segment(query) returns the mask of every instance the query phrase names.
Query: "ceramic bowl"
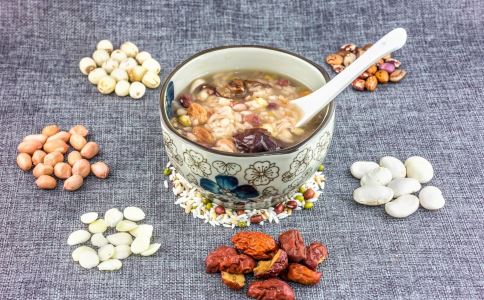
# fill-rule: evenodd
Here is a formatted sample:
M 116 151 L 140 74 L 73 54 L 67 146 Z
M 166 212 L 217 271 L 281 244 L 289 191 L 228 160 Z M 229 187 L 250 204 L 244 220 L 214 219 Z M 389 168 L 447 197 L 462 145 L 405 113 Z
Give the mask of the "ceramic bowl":
M 169 121 L 172 116 L 171 104 L 194 79 L 216 72 L 239 70 L 260 70 L 282 74 L 295 79 L 313 90 L 320 88 L 329 80 L 328 74 L 318 65 L 298 55 L 279 49 L 257 46 L 229 46 L 210 49 L 198 53 L 182 63 L 167 77 L 161 91 L 160 110 L 164 144 L 168 157 L 179 173 L 191 183 L 201 188 L 202 194 L 216 203 L 229 208 L 241 209 L 266 208 L 286 200 L 313 175 L 326 156 L 333 132 L 335 107 L 333 102 L 318 116 L 320 120 L 318 128 L 305 140 L 291 147 L 279 151 L 262 153 L 228 153 L 206 148 L 182 136 L 174 129 Z

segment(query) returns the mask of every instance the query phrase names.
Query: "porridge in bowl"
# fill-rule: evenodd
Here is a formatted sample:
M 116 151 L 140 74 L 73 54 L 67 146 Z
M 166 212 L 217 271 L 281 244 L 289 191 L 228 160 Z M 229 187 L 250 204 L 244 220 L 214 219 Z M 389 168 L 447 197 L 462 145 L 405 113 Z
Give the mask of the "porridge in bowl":
M 290 101 L 306 95 L 311 92 L 307 87 L 293 79 L 277 74 L 259 71 L 246 70 L 233 72 L 219 72 L 194 80 L 188 88 L 182 92 L 172 106 L 173 116 L 170 121 L 175 129 L 182 135 L 193 141 L 206 147 L 221 151 L 235 153 L 251 153 L 275 151 L 289 147 L 302 141 L 312 133 L 318 124 L 318 120 L 310 122 L 303 127 L 295 127 L 301 113 Z

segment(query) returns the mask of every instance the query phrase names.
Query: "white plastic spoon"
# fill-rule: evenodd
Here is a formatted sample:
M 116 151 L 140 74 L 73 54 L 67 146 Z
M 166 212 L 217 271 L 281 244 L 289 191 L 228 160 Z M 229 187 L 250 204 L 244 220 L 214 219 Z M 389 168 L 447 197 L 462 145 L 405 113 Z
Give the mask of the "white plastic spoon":
M 319 89 L 306 96 L 293 100 L 292 104 L 296 105 L 302 112 L 302 116 L 296 125 L 298 127 L 302 126 L 316 115 L 360 75 L 372 65 L 384 56 L 392 52 L 401 48 L 405 44 L 407 36 L 405 29 L 401 28 L 396 28 L 384 36 L 371 47 L 362 55 L 340 73 Z

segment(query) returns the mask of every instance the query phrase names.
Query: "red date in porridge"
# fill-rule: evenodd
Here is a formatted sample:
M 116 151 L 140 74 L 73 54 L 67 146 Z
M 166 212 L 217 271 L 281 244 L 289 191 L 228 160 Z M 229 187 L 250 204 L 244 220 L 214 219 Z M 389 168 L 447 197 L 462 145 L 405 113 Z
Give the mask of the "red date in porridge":
M 251 153 L 273 151 L 279 150 L 294 145 L 306 138 L 315 128 L 315 124 L 311 122 L 300 128 L 294 126 L 300 118 L 300 111 L 290 101 L 310 93 L 309 89 L 295 80 L 276 74 L 258 71 L 238 71 L 217 73 L 195 80 L 173 103 L 173 117 L 171 122 L 178 132 L 193 141 L 206 147 L 227 152 Z

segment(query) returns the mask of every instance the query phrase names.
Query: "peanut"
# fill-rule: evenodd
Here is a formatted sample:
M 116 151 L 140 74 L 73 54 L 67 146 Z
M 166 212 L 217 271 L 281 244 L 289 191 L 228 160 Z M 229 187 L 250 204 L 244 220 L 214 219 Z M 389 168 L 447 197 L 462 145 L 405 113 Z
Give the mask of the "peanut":
M 91 171 L 96 177 L 104 179 L 105 178 L 108 176 L 109 172 L 110 171 L 108 166 L 103 162 L 97 162 L 91 165 Z
M 55 189 L 57 183 L 55 179 L 51 176 L 47 175 L 40 175 L 35 182 L 39 189 Z
M 34 165 L 36 165 L 43 162 L 46 155 L 46 153 L 42 150 L 37 150 L 33 153 L 32 157 L 32 161 Z
M 60 152 L 64 154 L 68 151 L 69 147 L 63 140 L 57 139 L 59 140 L 48 141 L 44 144 L 43 148 L 45 152 L 50 153 L 56 151 Z
M 88 142 L 81 150 L 80 152 L 81 156 L 85 158 L 90 159 L 97 155 L 99 152 L 99 145 L 94 142 Z
M 81 159 L 74 163 L 74 164 L 72 168 L 72 174 L 74 174 L 82 176 L 84 178 L 88 176 L 91 170 L 91 168 L 89 162 L 85 159 Z
M 64 189 L 68 191 L 74 191 L 80 188 L 83 184 L 83 177 L 77 174 L 75 174 L 65 180 L 64 183 Z
M 67 143 L 68 142 L 71 135 L 70 133 L 63 131 L 61 131 L 47 138 L 47 141 L 51 141 L 60 139 Z
M 77 151 L 73 151 L 69 153 L 67 159 L 68 163 L 72 166 L 79 160 L 82 159 L 81 153 Z
M 53 167 L 58 163 L 63 161 L 64 159 L 64 157 L 62 153 L 55 151 L 56 152 L 52 152 L 46 155 L 45 156 L 43 162 L 44 164 L 49 165 Z
M 70 177 L 72 173 L 70 165 L 64 162 L 58 162 L 54 167 L 54 174 L 57 178 L 62 179 L 66 179 Z
M 60 131 L 60 128 L 56 125 L 49 125 L 45 127 L 44 127 L 42 131 L 42 134 L 48 137 L 52 136 Z
M 69 132 L 71 135 L 76 134 L 80 135 L 84 137 L 86 137 L 87 136 L 89 132 L 85 126 L 81 125 L 77 125 L 73 127 L 72 127 Z
M 21 169 L 24 171 L 27 171 L 31 169 L 32 167 L 32 160 L 30 155 L 26 153 L 19 153 L 16 160 L 19 167 Z
M 389 75 L 387 71 L 383 70 L 380 70 L 376 72 L 375 75 L 379 83 L 387 83 L 389 80 Z
M 41 149 L 42 147 L 42 143 L 38 141 L 33 140 L 29 140 L 20 143 L 17 148 L 18 152 L 22 153 L 26 153 L 31 155 L 37 150 Z
M 368 91 L 372 91 L 376 90 L 378 84 L 378 80 L 377 80 L 376 76 L 371 76 L 367 78 L 365 82 L 365 87 Z
M 23 142 L 28 141 L 34 140 L 39 142 L 43 144 L 46 142 L 47 138 L 47 136 L 40 134 L 31 134 L 33 135 L 29 135 L 23 138 Z
M 52 175 L 53 173 L 53 168 L 51 165 L 47 165 L 43 163 L 39 163 L 38 166 L 37 164 L 33 170 L 33 176 L 37 178 L 43 175 Z
M 82 136 L 77 134 L 72 134 L 69 141 L 71 146 L 75 149 L 77 150 L 81 150 L 87 143 L 86 139 Z

